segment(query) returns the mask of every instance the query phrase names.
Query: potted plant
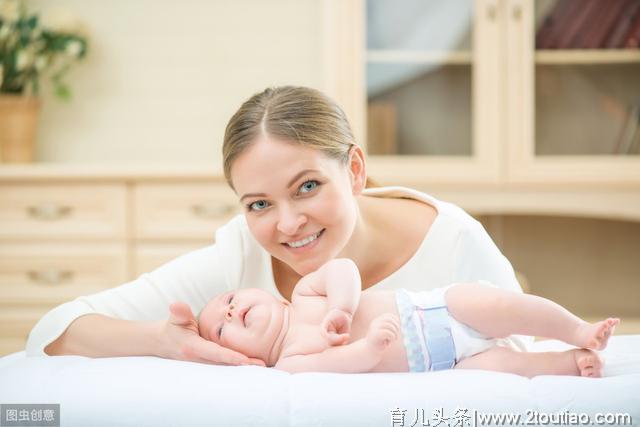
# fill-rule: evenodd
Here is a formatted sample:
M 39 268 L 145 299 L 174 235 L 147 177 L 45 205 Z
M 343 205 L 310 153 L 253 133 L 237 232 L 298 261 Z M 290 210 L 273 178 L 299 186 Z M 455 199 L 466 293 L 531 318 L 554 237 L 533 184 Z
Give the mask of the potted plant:
M 39 106 L 40 79 L 46 74 L 50 76 L 54 92 L 57 97 L 68 101 L 71 95 L 69 87 L 63 79 L 71 66 L 86 55 L 87 42 L 85 37 L 68 29 L 56 30 L 43 27 L 37 14 L 28 14 L 23 0 L 0 0 L 0 156 L 5 163 L 31 162 L 34 158 L 36 129 Z

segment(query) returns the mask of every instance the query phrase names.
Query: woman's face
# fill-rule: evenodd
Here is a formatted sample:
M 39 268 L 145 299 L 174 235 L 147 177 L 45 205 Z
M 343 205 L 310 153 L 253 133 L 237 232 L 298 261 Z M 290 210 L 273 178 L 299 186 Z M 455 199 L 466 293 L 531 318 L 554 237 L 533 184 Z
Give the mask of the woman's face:
M 351 160 L 348 166 L 338 160 L 330 158 L 318 150 L 267 136 L 262 136 L 236 159 L 231 169 L 231 178 L 244 209 L 250 231 L 260 244 L 273 256 L 288 265 L 300 275 L 308 274 L 339 255 L 348 242 L 354 230 L 358 213 L 355 196 L 361 192 L 363 184 L 364 167 L 352 166 Z M 358 148 L 351 150 L 358 163 L 362 158 L 362 151 Z

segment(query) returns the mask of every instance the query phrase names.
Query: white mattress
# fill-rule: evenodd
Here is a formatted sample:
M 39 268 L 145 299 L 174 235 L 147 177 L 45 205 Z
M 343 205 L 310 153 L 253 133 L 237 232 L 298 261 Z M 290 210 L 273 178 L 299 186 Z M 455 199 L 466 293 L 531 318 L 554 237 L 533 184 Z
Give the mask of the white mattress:
M 26 358 L 22 352 L 0 358 L 0 403 L 59 403 L 61 407 L 61 426 L 246 426 L 393 426 L 391 410 L 405 410 L 404 426 L 408 426 L 424 414 L 426 424 L 438 409 L 453 427 L 456 409 L 465 410 L 463 419 L 473 426 L 476 413 L 522 414 L 524 423 L 537 410 L 539 421 L 552 414 L 568 417 L 584 413 L 595 419 L 596 413 L 629 414 L 633 425 L 640 425 L 640 335 L 614 337 L 603 354 L 608 363 L 604 378 L 596 379 L 562 376 L 543 376 L 532 379 L 487 371 L 454 370 L 431 373 L 375 374 L 331 374 L 309 373 L 291 375 L 277 370 L 254 367 L 222 367 L 144 357 L 95 359 L 73 356 L 42 358 Z M 567 346 L 554 340 L 534 343 L 534 351 L 563 349 Z M 547 420 L 548 426 L 558 424 Z

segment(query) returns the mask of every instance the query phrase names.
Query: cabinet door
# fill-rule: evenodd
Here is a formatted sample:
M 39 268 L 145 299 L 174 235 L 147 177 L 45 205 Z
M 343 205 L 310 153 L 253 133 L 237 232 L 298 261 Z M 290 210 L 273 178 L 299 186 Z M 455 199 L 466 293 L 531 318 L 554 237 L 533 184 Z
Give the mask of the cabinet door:
M 496 182 L 500 176 L 500 121 L 503 87 L 500 80 L 501 57 L 500 32 L 500 10 L 498 0 L 440 0 L 422 1 L 400 0 L 392 2 L 385 0 L 366 0 L 363 7 L 366 24 L 366 51 L 365 62 L 367 110 L 367 150 L 370 156 L 370 175 L 384 183 L 443 182 Z
M 640 23 L 640 1 L 605 2 L 596 0 L 508 0 L 505 4 L 507 57 L 507 120 L 508 176 L 512 182 L 597 183 L 640 183 L 640 51 L 632 33 L 634 27 L 637 34 Z

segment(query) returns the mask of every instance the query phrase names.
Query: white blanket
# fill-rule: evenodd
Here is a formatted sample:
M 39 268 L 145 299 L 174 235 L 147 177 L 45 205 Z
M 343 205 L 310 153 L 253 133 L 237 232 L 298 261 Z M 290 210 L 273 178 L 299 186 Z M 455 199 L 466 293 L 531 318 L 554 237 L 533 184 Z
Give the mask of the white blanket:
M 528 421 L 541 425 L 569 424 L 571 417 L 589 417 L 592 422 L 599 413 L 604 421 L 622 413 L 632 420 L 631 425 L 640 425 L 640 335 L 613 337 L 603 355 L 607 362 L 606 377 L 597 379 L 563 376 L 543 376 L 530 379 L 514 375 L 474 370 L 453 370 L 430 373 L 374 374 L 332 374 L 308 373 L 291 375 L 277 370 L 254 367 L 224 367 L 143 357 L 93 359 L 75 356 L 26 358 L 23 352 L 0 358 L 0 404 L 60 403 L 61 426 L 133 426 L 386 426 L 435 425 L 439 420 L 440 426 L 475 425 L 476 418 L 491 414 L 520 415 L 522 425 Z M 556 341 L 543 341 L 534 344 L 534 351 L 566 349 L 566 345 Z M 485 425 L 500 425 L 495 419 Z M 516 425 L 514 420 L 501 425 Z

